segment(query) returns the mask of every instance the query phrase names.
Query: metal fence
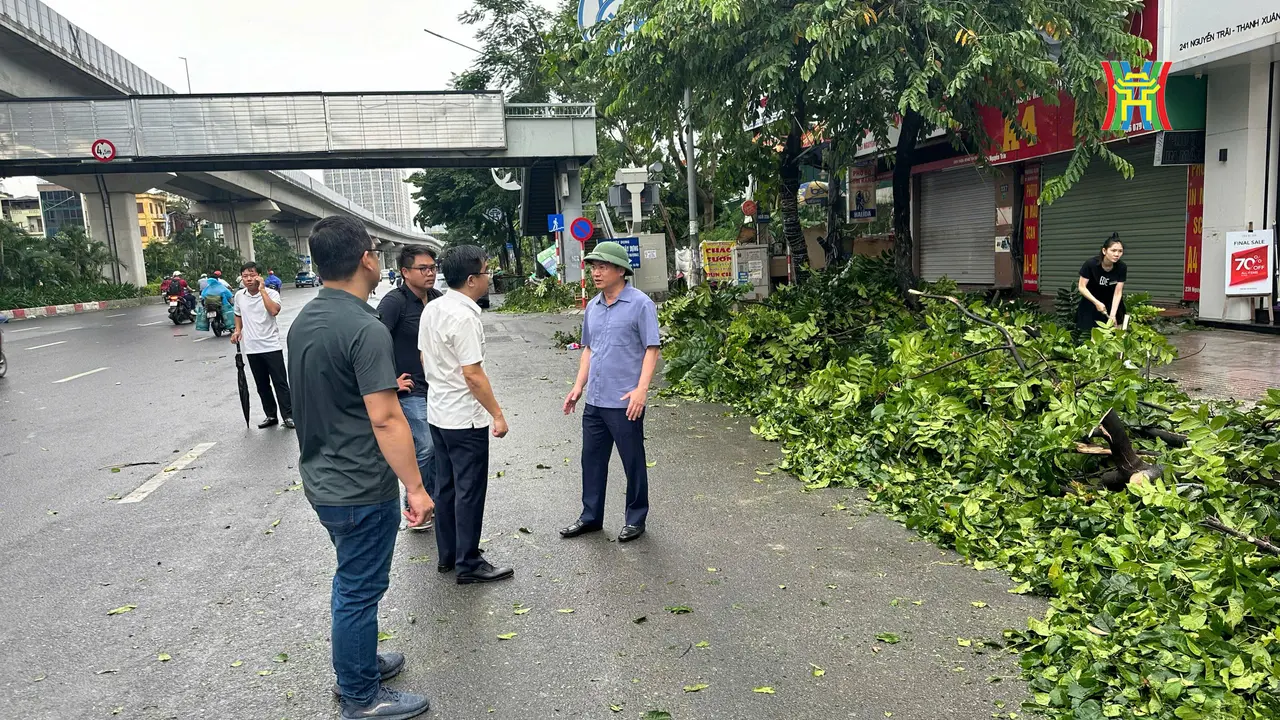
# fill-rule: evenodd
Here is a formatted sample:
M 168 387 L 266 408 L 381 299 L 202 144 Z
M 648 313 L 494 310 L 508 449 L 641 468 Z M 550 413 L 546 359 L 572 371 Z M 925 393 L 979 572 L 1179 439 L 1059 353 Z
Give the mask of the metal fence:
M 0 24 L 28 38 L 39 45 L 125 92 L 135 94 L 169 94 L 173 90 L 142 70 L 97 39 L 74 24 L 39 0 L 0 0 Z
M 16 101 L 0 103 L 0 160 L 89 159 L 95 139 L 111 140 L 120 158 L 187 158 L 345 152 L 501 150 L 506 148 L 504 103 L 500 94 L 417 93 L 413 94 L 295 94 L 138 97 L 117 99 Z
M 591 103 L 561 103 L 557 104 L 535 103 L 507 103 L 505 107 L 506 118 L 550 118 L 557 119 L 596 118 L 596 105 Z

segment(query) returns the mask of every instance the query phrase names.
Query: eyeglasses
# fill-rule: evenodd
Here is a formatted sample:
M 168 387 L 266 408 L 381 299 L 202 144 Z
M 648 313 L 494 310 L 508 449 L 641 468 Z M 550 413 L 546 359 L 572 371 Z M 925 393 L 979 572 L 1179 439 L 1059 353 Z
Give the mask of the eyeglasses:
M 436 272 L 438 271 L 438 264 L 431 264 L 429 265 L 420 265 L 407 268 L 407 269 L 412 270 L 418 271 L 423 273 Z

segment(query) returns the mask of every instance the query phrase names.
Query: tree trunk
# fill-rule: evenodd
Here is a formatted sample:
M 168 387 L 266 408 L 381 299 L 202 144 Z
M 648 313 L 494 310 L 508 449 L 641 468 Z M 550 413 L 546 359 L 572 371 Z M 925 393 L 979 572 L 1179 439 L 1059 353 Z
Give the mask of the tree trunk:
M 841 250 L 841 231 L 843 223 L 839 173 L 839 169 L 833 141 L 827 149 L 825 157 L 828 179 L 827 233 L 823 243 L 828 267 L 835 261 Z
M 899 290 L 910 306 L 915 307 L 918 303 L 907 291 L 917 287 L 919 281 L 914 271 L 913 239 L 911 233 L 911 175 L 918 138 L 924 123 L 924 117 L 911 109 L 902 118 L 900 135 L 896 146 L 893 174 L 893 195 L 894 261 Z
M 782 219 L 783 235 L 792 256 L 797 278 L 801 278 L 807 275 L 808 256 L 803 230 L 799 216 L 798 193 L 800 174 L 799 157 L 803 149 L 802 142 L 805 129 L 804 125 L 806 116 L 804 95 L 801 91 L 790 114 L 790 129 L 779 159 L 779 174 L 781 182 L 781 189 L 779 202 Z
M 506 220 L 508 241 L 512 246 L 512 253 L 514 254 L 516 274 L 522 281 L 525 276 L 521 256 L 521 239 L 516 235 L 514 225 L 514 219 L 509 211 L 506 215 Z

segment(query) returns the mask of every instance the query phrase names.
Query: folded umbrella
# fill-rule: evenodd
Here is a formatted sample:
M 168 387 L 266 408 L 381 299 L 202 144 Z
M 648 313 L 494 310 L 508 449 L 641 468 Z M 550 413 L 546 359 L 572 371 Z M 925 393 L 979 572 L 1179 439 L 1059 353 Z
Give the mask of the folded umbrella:
M 248 428 L 250 423 L 250 400 L 249 389 L 245 369 L 245 362 L 243 353 L 241 351 L 240 344 L 236 343 L 237 352 L 236 357 L 237 379 L 239 395 L 241 405 L 246 425 Z

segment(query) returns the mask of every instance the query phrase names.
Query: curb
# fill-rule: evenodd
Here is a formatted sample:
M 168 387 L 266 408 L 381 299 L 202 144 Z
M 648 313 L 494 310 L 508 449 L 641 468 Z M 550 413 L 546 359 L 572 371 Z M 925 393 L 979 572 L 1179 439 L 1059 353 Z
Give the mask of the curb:
M 162 297 L 149 297 L 80 303 L 8 310 L 0 311 L 0 316 L 12 321 L 19 320 L 94 312 L 112 309 L 129 308 L 161 303 Z

